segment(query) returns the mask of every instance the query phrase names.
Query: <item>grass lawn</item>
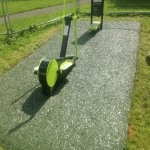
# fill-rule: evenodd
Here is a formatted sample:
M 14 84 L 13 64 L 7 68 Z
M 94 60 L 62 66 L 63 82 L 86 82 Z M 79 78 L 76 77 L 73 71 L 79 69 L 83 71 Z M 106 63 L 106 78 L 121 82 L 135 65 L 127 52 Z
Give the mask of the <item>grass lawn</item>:
M 4 150 L 1 148 L 0 146 L 0 150 Z
M 58 5 L 63 4 L 63 0 L 38 0 L 40 1 L 34 0 L 18 0 L 20 1 L 16 0 L 7 0 L 8 13 L 10 14 L 14 14 L 27 11 L 41 8 L 50 7 L 56 5 Z M 67 4 L 69 2 L 73 2 L 73 0 L 66 0 Z M 3 12 L 1 10 L 0 12 L 0 16 L 3 16 Z
M 150 136 L 150 67 L 145 60 L 148 53 L 150 53 L 150 16 L 143 15 L 137 16 L 121 16 L 115 15 L 113 16 L 104 16 L 104 21 L 112 20 L 115 21 L 125 20 L 130 21 L 137 21 L 141 23 L 140 39 L 140 43 L 137 58 L 137 70 L 135 78 L 133 96 L 132 95 L 131 108 L 129 126 L 129 131 L 127 141 L 126 150 L 149 150 Z M 55 35 L 57 31 L 61 29 L 61 23 L 57 23 L 53 25 L 49 25 L 38 28 L 34 27 L 27 31 L 24 31 L 19 34 L 15 35 L 14 38 L 10 38 L 6 39 L 4 36 L 0 36 L 0 74 L 1 74 L 8 70 L 22 59 L 28 55 L 33 52 L 46 42 L 54 35 Z M 50 19 L 48 15 L 42 15 L 30 18 L 26 21 L 21 19 L 12 22 L 12 23 L 16 30 L 29 26 L 28 22 L 36 24 Z M 117 6 L 118 2 L 117 0 L 114 0 L 114 3 L 110 3 L 109 1 L 106 1 L 105 10 L 108 11 L 116 7 L 117 10 L 134 10 L 126 7 L 121 9 L 122 6 Z M 81 11 L 89 11 L 89 5 L 85 5 L 87 6 L 81 7 Z M 53 14 L 54 18 L 59 16 L 63 12 L 58 12 Z M 80 19 L 89 19 L 89 17 L 82 17 L 81 15 Z M 4 25 L 0 25 L 0 29 L 4 29 Z M 0 145 L 4 145 L 1 142 L 0 140 Z M 139 8 L 140 11 L 144 9 Z M 131 0 L 132 2 L 135 0 Z

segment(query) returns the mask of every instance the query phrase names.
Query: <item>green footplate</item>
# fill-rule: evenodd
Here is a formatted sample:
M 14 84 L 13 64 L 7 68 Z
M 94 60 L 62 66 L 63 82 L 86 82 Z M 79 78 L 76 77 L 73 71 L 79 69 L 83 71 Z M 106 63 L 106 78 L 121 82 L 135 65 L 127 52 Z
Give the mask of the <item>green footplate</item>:
M 99 29 L 100 27 L 100 23 L 96 22 L 95 22 L 90 25 L 89 30 L 95 31 Z
M 58 74 L 58 64 L 56 60 L 54 59 L 52 59 L 49 63 L 47 68 L 46 75 L 46 80 L 49 87 L 53 87 L 55 84 L 57 80 Z

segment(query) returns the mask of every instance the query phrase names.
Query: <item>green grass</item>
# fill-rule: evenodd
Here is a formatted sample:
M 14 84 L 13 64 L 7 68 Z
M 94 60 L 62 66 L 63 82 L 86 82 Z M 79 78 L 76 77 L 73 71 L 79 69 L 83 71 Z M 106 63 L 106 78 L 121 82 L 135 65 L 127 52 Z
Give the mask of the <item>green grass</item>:
M 133 21 L 137 21 L 141 23 L 140 39 L 140 43 L 137 58 L 137 68 L 134 85 L 134 89 L 131 104 L 131 108 L 129 126 L 129 131 L 127 141 L 126 150 L 149 150 L 150 136 L 150 67 L 145 60 L 147 55 L 150 51 L 150 26 L 149 28 L 150 20 L 150 16 L 131 16 L 133 15 L 127 16 L 121 16 L 115 15 L 113 16 L 104 16 L 104 21 L 113 20 L 119 21 L 124 20 Z M 29 29 L 28 31 L 24 31 L 19 34 L 16 34 L 14 38 L 10 38 L 6 39 L 4 36 L 0 36 L 0 74 L 1 74 L 8 70 L 22 59 L 37 49 L 47 41 L 54 35 L 55 35 L 57 31 L 61 29 L 60 23 L 53 25 L 49 25 L 38 28 L 34 27 Z M 36 17 L 32 17 L 27 19 L 20 19 L 12 22 L 12 26 L 15 30 L 19 30 L 23 28 L 29 27 L 29 25 L 33 25 L 52 19 L 61 15 L 62 13 L 60 10 L 59 12 L 45 15 L 41 15 Z M 110 11 L 113 7 L 117 9 L 120 9 L 120 6 L 117 7 L 117 0 L 113 4 L 106 0 L 105 7 L 105 11 Z M 85 5 L 87 6 L 81 7 L 81 11 L 89 12 L 89 5 Z M 5 32 L 5 26 L 0 24 L 0 29 Z M 126 8 L 125 6 L 121 10 L 133 10 L 133 8 Z M 139 8 L 140 11 L 144 9 L 143 6 Z M 89 19 L 89 17 L 81 18 L 84 19 Z M 115 9 L 111 11 L 116 11 Z
M 13 14 L 27 11 L 41 8 L 51 7 L 51 6 L 63 4 L 63 0 L 7 0 L 8 13 L 11 14 Z M 1 16 L 3 16 L 3 13 L 1 8 L 0 15 Z M 71 2 L 74 0 L 66 0 L 66 2 Z
M 144 1 L 138 0 L 109 0 L 105 1 L 105 6 L 106 4 L 105 10 L 110 11 L 122 11 L 120 12 L 129 11 L 134 11 L 132 12 L 137 11 L 150 11 L 150 1 L 148 0 L 142 0 Z
M 142 4 L 147 3 L 145 4 L 149 3 L 149 0 L 142 0 L 144 1 L 138 0 L 109 0 L 112 2 L 116 4 L 116 5 L 119 4 Z
M 61 29 L 61 27 L 60 23 L 56 23 L 58 24 L 49 25 L 41 28 L 33 27 L 26 31 L 23 31 L 16 35 L 12 38 L 5 38 L 3 40 L 1 36 L 0 40 L 0 75 L 9 69 L 22 59 L 27 56 L 50 39 L 54 34 Z M 54 27 L 57 26 L 57 28 Z
M 27 17 L 23 19 L 18 19 L 14 21 L 11 21 L 11 26 L 12 30 L 16 31 L 21 30 L 25 28 L 29 28 L 27 27 L 35 25 L 42 23 L 53 19 L 59 17 L 57 16 L 62 16 L 62 11 L 57 11 L 59 12 L 52 13 L 41 15 L 40 15 L 33 17 Z M 4 23 L 2 24 L 0 24 L 0 32 L 2 33 L 6 33 L 6 28 Z
M 129 149 L 140 149 L 144 148 L 146 150 L 150 149 L 149 143 L 150 143 L 150 97 L 150 67 L 145 61 L 146 56 L 150 51 L 150 30 L 149 26 L 150 22 L 150 18 L 148 17 L 143 18 L 140 20 L 142 24 L 141 32 L 140 36 L 141 38 L 140 43 L 140 47 L 138 57 L 137 70 L 137 74 L 135 80 L 135 87 L 133 95 L 131 111 L 130 125 L 131 124 L 133 128 L 133 136 L 129 137 L 128 140 L 127 146 L 131 148 Z
M 29 28 L 29 30 L 27 31 L 23 31 L 18 34 L 15 34 L 13 38 L 5 38 L 5 36 L 0 36 L 0 63 L 1 61 L 0 68 L 0 75 L 9 69 L 13 66 L 21 59 L 25 57 L 31 53 L 34 49 L 38 48 L 40 46 L 41 40 L 36 42 L 33 42 L 33 44 L 32 45 L 32 40 L 34 41 L 34 37 L 35 38 L 39 39 L 38 38 L 39 35 L 42 36 L 43 32 L 52 32 L 52 30 L 56 31 L 56 28 L 53 27 L 56 25 L 47 25 L 36 27 L 35 28 L 35 24 L 39 24 L 46 21 L 50 20 L 62 15 L 62 11 L 60 11 L 53 13 L 49 14 L 39 15 L 35 17 L 30 17 L 22 19 L 17 19 L 19 20 L 12 21 L 12 29 L 19 30 L 30 27 Z M 0 24 L 0 27 L 3 32 L 5 32 L 5 26 L 4 24 Z M 67 12 L 70 13 L 72 12 L 71 9 L 68 9 Z M 27 46 L 30 42 L 31 44 L 29 47 Z M 48 39 L 52 36 L 51 35 L 47 37 L 49 38 Z M 24 53 L 25 50 L 27 53 Z M 11 56 L 12 57 L 14 58 L 12 60 Z M 23 52 L 24 54 L 24 56 L 22 56 L 23 54 Z M 34 47 L 33 50 L 31 49 Z M 60 28 L 61 27 L 57 28 L 60 29 Z M 13 57 L 14 54 L 15 57 Z M 59 22 L 58 25 L 60 24 Z

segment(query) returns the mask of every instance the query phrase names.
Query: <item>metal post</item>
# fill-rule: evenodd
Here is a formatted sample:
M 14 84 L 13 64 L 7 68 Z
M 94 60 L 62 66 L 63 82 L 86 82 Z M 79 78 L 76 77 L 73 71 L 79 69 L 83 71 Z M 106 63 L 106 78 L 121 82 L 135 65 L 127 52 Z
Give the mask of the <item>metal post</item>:
M 80 0 L 76 0 L 76 14 L 79 15 L 80 13 Z
M 6 0 L 2 0 L 2 8 L 5 22 L 6 29 L 7 31 L 7 35 L 8 37 L 12 37 L 12 33 L 13 33 L 11 26 L 9 17 L 7 4 Z
M 103 15 L 104 7 L 103 9 L 104 5 L 104 0 L 91 0 L 91 24 L 95 25 L 93 23 L 93 16 L 100 16 L 101 20 L 100 21 L 100 31 L 102 29 L 103 23 Z M 97 29 L 96 27 L 95 29 L 91 29 L 93 30 Z

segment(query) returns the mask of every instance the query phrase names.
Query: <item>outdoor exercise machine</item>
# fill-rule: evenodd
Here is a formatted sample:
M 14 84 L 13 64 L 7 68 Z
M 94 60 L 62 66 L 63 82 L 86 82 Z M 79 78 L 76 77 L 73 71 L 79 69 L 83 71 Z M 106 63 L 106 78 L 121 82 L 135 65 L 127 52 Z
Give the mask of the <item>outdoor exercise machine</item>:
M 66 15 L 66 0 L 64 0 L 63 9 L 63 14 L 62 18 L 63 20 L 62 39 L 62 43 L 60 53 L 60 57 L 56 59 L 54 58 L 52 59 L 44 58 L 40 61 L 39 66 L 35 67 L 34 70 L 34 74 L 37 74 L 38 76 L 39 81 L 42 86 L 42 93 L 49 96 L 52 95 L 55 90 L 61 82 L 69 73 L 75 65 L 75 61 L 77 60 L 78 56 L 77 34 L 77 25 L 76 21 L 78 17 L 77 16 L 77 11 L 79 11 L 79 2 L 78 0 L 74 0 L 74 11 L 72 14 L 68 15 Z M 71 23 L 72 19 L 74 23 L 74 28 L 75 46 L 75 55 L 66 57 L 67 44 L 68 42 L 69 35 Z
M 92 31 L 102 30 L 103 22 L 103 16 L 104 4 L 104 0 L 91 0 L 91 20 L 89 30 Z M 95 16 L 100 17 L 100 21 L 94 21 L 94 18 Z

